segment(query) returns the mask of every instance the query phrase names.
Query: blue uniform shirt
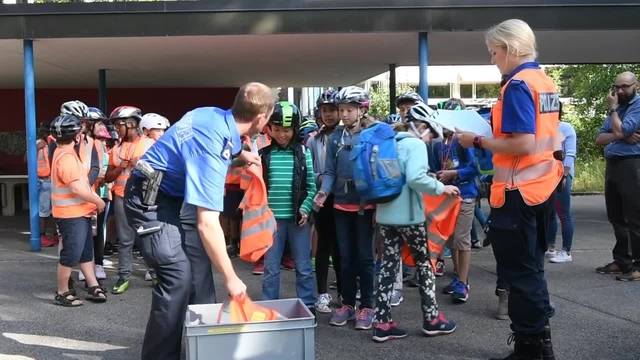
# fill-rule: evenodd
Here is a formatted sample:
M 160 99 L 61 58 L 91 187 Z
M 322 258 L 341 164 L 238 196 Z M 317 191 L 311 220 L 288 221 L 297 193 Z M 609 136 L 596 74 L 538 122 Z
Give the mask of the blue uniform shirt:
M 212 107 L 203 107 L 194 109 L 186 114 L 159 139 L 142 157 L 155 169 L 165 172 L 160 188 L 165 193 L 171 196 L 183 197 L 186 203 L 212 210 L 223 211 L 224 184 L 228 167 L 231 161 L 231 155 L 241 152 L 241 140 L 231 111 Z
M 629 136 L 635 132 L 640 131 L 640 95 L 636 94 L 627 105 L 620 105 L 617 110 L 619 116 L 622 121 L 622 129 L 625 136 Z M 628 144 L 622 139 L 620 140 L 616 140 L 605 146 L 605 158 L 621 157 L 628 156 L 640 156 L 640 143 Z M 611 121 L 610 117 L 607 117 L 599 133 L 612 133 Z
M 536 127 L 535 108 L 533 97 L 528 87 L 524 81 L 518 80 L 511 80 L 517 73 L 525 69 L 540 69 L 538 62 L 526 62 L 515 68 L 505 79 L 509 81 L 504 93 L 503 100 L 502 133 L 512 133 L 535 134 Z

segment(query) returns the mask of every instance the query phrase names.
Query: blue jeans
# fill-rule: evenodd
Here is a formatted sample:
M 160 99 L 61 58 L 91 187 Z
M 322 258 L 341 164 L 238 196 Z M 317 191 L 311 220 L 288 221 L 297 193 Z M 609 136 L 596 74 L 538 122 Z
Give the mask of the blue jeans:
M 301 227 L 293 220 L 277 220 L 277 229 L 272 246 L 265 255 L 264 262 L 264 273 L 262 290 L 263 300 L 271 300 L 279 298 L 280 291 L 280 270 L 281 262 L 286 243 L 288 242 L 295 262 L 296 272 L 296 288 L 297 296 L 309 307 L 314 307 L 316 299 L 315 294 L 315 277 L 312 270 L 311 259 L 311 230 L 309 222 Z
M 568 252 L 570 252 L 572 244 L 574 229 L 573 219 L 571 213 L 571 199 L 572 177 L 568 175 L 563 191 L 557 191 L 554 204 L 554 213 L 549 226 L 548 238 L 547 241 L 550 246 L 554 246 L 555 242 L 558 225 L 558 218 L 560 219 L 563 243 L 562 244 L 562 248 Z
M 350 212 L 335 210 L 336 231 L 341 262 L 343 304 L 355 307 L 357 287 L 356 279 L 358 276 L 361 293 L 360 304 L 362 308 L 373 308 L 373 286 L 374 270 L 373 247 L 373 210 L 365 210 L 361 216 L 356 212 Z

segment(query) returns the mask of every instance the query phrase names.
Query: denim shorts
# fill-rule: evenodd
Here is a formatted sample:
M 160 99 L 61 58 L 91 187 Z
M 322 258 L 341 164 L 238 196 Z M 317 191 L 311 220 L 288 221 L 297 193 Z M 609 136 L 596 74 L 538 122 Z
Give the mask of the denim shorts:
M 39 206 L 39 217 L 46 218 L 51 216 L 51 183 L 49 178 L 39 178 L 38 181 Z
M 91 218 L 83 217 L 78 218 L 56 219 L 57 224 L 62 240 L 62 249 L 60 253 L 59 263 L 64 266 L 71 267 L 78 265 L 78 263 L 85 263 L 93 260 L 93 240 L 91 224 Z

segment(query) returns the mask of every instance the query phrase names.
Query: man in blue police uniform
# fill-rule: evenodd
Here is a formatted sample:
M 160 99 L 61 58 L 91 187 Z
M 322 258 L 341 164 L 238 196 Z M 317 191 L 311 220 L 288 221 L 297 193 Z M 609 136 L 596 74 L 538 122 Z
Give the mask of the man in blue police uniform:
M 251 152 L 241 151 L 241 136 L 258 134 L 267 122 L 273 110 L 275 97 L 270 88 L 260 83 L 250 83 L 240 87 L 230 111 L 211 107 L 197 108 L 187 113 L 158 140 L 145 154 L 136 166 L 136 171 L 127 183 L 125 199 L 126 210 L 130 223 L 138 232 L 141 251 L 145 259 L 155 270 L 159 281 L 153 289 L 151 312 L 147 326 L 142 351 L 142 360 L 180 359 L 182 332 L 185 313 L 191 290 L 192 269 L 189 258 L 183 249 L 185 239 L 180 217 L 183 202 L 196 207 L 196 226 L 206 253 L 224 279 L 229 296 L 243 295 L 246 291 L 246 286 L 237 275 L 227 254 L 224 236 L 219 220 L 219 214 L 223 209 L 224 185 L 227 169 L 233 158 L 238 157 L 248 163 L 259 163 L 259 157 Z
M 604 274 L 618 274 L 616 279 L 622 281 L 640 281 L 640 96 L 637 92 L 638 82 L 636 75 L 630 72 L 622 72 L 616 79 L 607 98 L 609 108 L 608 115 L 596 139 L 596 144 L 605 146 L 604 151 L 606 161 L 605 184 L 605 199 L 608 218 L 613 227 L 616 241 L 613 251 L 613 262 L 597 268 L 596 272 Z

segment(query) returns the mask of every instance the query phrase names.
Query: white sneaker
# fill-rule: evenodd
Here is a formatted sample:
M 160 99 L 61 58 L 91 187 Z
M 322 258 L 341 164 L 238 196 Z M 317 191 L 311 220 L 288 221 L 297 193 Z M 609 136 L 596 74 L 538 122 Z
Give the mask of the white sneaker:
M 101 280 L 103 280 L 107 278 L 106 273 L 103 266 L 101 265 L 95 265 L 95 271 L 96 279 Z
M 564 250 L 560 250 L 556 255 L 548 260 L 552 263 L 561 263 L 572 262 L 572 258 L 571 254 Z
M 331 313 L 332 309 L 330 308 L 330 304 L 332 300 L 332 298 L 330 294 L 326 293 L 319 295 L 316 303 L 315 304 L 316 311 L 322 313 Z
M 392 292 L 390 301 L 390 305 L 394 307 L 399 306 L 402 302 L 404 300 L 402 290 L 398 290 L 394 289 Z
M 81 281 L 85 281 L 85 277 L 83 273 L 81 272 L 83 271 L 78 270 L 78 280 Z
M 551 258 L 556 256 L 558 252 L 553 248 L 549 248 L 545 253 L 545 257 L 547 257 Z
M 152 270 L 148 270 L 145 272 L 144 279 L 146 281 L 152 281 L 154 276 L 154 273 L 153 275 Z

